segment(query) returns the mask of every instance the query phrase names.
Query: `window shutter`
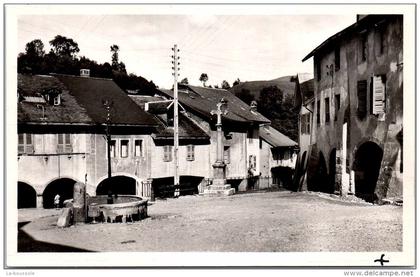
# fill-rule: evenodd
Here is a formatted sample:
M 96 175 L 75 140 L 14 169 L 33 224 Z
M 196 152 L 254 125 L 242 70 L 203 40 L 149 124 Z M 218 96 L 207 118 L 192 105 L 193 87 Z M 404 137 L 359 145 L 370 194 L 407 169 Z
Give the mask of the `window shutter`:
M 306 114 L 305 114 L 301 116 L 301 133 L 306 133 Z
M 27 144 L 26 146 L 25 153 L 29 154 L 33 154 L 34 152 L 34 146 L 31 144 Z
M 357 81 L 357 92 L 358 100 L 357 113 L 359 118 L 361 119 L 365 117 L 367 112 L 367 80 Z
M 57 147 L 57 153 L 64 153 L 64 145 L 62 144 L 58 144 Z
M 377 114 L 376 115 L 385 113 L 385 85 L 382 79 L 382 76 L 374 76 L 373 79 L 373 101 L 372 105 L 373 114 Z
M 25 146 L 23 145 L 18 145 L 18 153 L 25 153 Z

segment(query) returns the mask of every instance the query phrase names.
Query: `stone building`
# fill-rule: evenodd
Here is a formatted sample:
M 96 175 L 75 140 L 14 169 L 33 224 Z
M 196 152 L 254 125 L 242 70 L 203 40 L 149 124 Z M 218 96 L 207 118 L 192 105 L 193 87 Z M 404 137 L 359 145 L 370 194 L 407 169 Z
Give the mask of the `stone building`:
M 110 79 L 60 75 L 24 75 L 18 74 L 18 207 L 52 207 L 54 196 L 58 193 L 61 197 L 61 201 L 72 198 L 73 186 L 76 181 L 86 183 L 89 195 L 106 194 L 109 189 L 118 194 L 129 194 L 150 197 L 153 180 L 173 175 L 171 137 L 170 128 L 157 118 L 155 114 L 146 112 Z M 180 169 L 181 176 L 197 176 L 202 178 L 188 178 L 197 184 L 208 175 L 201 174 L 200 169 L 207 160 L 203 160 L 206 144 L 210 144 L 209 137 L 201 129 L 186 117 L 180 116 L 180 158 L 186 161 Z M 111 137 L 110 146 L 112 177 L 108 179 L 107 160 L 106 121 L 108 124 Z M 104 105 L 107 101 L 110 105 L 110 117 L 108 122 Z
M 307 55 L 303 61 L 313 57 L 314 63 L 314 97 L 301 101 L 302 106 L 300 118 L 300 145 L 308 145 L 309 138 L 309 147 L 300 151 L 300 168 L 306 168 L 303 185 L 309 190 L 321 191 L 329 193 L 354 194 L 368 201 L 379 202 L 385 198 L 402 198 L 402 176 L 403 168 L 402 159 L 403 127 L 403 17 L 399 15 L 368 15 L 358 18 L 357 22 L 329 38 Z
M 261 174 L 256 183 L 259 189 L 274 187 L 283 187 L 290 188 L 292 184 L 292 177 L 294 173 L 298 150 L 298 144 L 285 135 L 268 125 L 262 125 L 259 130 L 260 142 L 260 170 Z
M 224 153 L 224 161 L 226 164 L 226 174 L 227 182 L 238 191 L 244 191 L 250 188 L 248 185 L 248 179 L 253 176 L 258 177 L 261 171 L 259 141 L 259 132 L 261 124 L 270 124 L 269 120 L 256 111 L 256 106 L 250 107 L 228 91 L 223 89 L 214 89 L 180 84 L 178 90 L 178 96 L 180 104 L 184 107 L 189 118 L 202 128 L 210 138 L 210 143 L 209 150 L 206 154 L 209 162 L 203 166 L 203 170 L 207 170 L 206 176 L 212 179 L 213 173 L 212 165 L 216 160 L 216 142 L 217 138 L 216 125 L 216 116 L 212 116 L 212 110 L 215 110 L 217 105 L 223 98 L 227 103 L 227 114 L 223 116 L 222 122 L 224 135 L 223 139 Z M 161 90 L 163 96 L 173 98 L 173 91 L 169 90 Z M 200 187 L 200 192 L 203 192 L 207 184 L 203 183 Z

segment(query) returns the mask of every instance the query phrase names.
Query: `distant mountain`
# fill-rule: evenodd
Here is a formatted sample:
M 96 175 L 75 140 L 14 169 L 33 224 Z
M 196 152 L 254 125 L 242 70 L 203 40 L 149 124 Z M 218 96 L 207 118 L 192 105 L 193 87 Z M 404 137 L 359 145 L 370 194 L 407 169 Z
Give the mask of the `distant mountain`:
M 276 86 L 283 91 L 285 97 L 287 95 L 289 96 L 294 94 L 295 86 L 295 82 L 290 82 L 291 76 L 285 76 L 271 80 L 261 81 L 250 81 L 242 82 L 228 90 L 230 91 L 236 95 L 236 94 L 240 93 L 243 88 L 249 90 L 252 95 L 254 95 L 255 100 L 259 100 L 260 92 L 264 87 Z

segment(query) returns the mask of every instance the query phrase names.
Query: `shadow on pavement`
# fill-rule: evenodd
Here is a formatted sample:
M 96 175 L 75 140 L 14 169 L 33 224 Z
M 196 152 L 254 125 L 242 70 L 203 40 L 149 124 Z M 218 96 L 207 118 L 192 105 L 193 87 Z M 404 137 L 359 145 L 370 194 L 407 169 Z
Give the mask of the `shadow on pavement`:
M 18 222 L 18 252 L 95 252 L 83 249 L 67 246 L 56 244 L 49 243 L 38 241 L 34 239 L 24 231 L 20 228 L 31 222 L 29 221 L 25 222 Z

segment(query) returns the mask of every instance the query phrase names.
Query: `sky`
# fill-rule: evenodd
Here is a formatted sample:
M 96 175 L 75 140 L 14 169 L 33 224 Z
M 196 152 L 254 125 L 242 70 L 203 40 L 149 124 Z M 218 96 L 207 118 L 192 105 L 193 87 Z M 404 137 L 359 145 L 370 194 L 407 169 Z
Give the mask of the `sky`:
M 223 80 L 227 80 L 231 85 L 238 77 L 241 81 L 269 80 L 288 75 L 313 71 L 312 59 L 302 62 L 303 58 L 326 39 L 355 22 L 357 15 L 179 15 L 123 15 L 105 14 L 103 15 L 23 15 L 18 17 L 18 52 L 24 52 L 26 43 L 36 39 L 42 39 L 47 53 L 50 48 L 49 42 L 58 34 L 76 40 L 80 49 L 79 56 L 85 56 L 100 63 L 111 62 L 110 46 L 114 44 L 119 45 L 119 60 L 124 62 L 128 73 L 134 73 L 152 81 L 161 88 L 171 88 L 173 83 L 171 58 L 173 45 L 178 44 L 180 60 L 179 81 L 187 76 L 190 84 L 201 85 L 199 78 L 202 73 L 207 73 L 209 78 L 207 85 L 220 85 Z

